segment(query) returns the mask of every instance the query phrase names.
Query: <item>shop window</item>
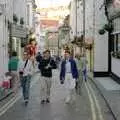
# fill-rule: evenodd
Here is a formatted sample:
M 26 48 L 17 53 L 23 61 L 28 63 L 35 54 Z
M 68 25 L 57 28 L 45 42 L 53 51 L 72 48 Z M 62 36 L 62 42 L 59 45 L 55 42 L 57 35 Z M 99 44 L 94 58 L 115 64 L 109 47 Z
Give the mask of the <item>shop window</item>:
M 114 52 L 113 50 L 112 56 L 120 59 L 120 34 L 116 34 L 115 36 L 114 34 Z
M 118 51 L 117 50 L 117 47 L 118 35 L 115 35 L 114 38 L 114 52 Z
M 120 53 L 120 34 L 118 35 L 117 46 L 117 51 L 119 51 Z
M 114 36 L 114 52 L 120 52 L 120 34 L 118 34 Z
M 30 8 L 28 4 L 27 6 L 27 25 L 29 25 L 30 14 L 29 10 L 30 12 Z

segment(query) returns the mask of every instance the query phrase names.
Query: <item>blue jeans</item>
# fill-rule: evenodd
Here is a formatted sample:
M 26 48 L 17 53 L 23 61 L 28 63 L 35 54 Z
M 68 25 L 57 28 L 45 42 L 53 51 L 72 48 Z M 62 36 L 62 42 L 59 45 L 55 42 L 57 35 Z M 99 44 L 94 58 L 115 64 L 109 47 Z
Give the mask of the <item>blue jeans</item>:
M 83 77 L 86 82 L 87 80 L 87 72 L 86 68 L 83 72 Z
M 30 86 L 30 79 L 29 74 L 28 76 L 24 76 L 21 78 L 22 88 L 22 89 L 24 100 L 29 100 Z

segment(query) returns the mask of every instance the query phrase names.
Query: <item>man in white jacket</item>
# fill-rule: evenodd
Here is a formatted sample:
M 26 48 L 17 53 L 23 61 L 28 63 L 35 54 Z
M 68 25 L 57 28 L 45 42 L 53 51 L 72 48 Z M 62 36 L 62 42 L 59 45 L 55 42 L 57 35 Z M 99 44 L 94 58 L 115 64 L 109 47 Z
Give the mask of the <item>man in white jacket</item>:
M 27 105 L 29 100 L 30 82 L 31 75 L 33 74 L 33 67 L 32 62 L 28 57 L 28 53 L 26 52 L 24 52 L 23 57 L 23 61 L 22 59 L 19 63 L 19 72 L 21 81 L 21 85 L 23 90 L 22 93 L 23 91 L 24 102 L 25 100 L 25 105 Z

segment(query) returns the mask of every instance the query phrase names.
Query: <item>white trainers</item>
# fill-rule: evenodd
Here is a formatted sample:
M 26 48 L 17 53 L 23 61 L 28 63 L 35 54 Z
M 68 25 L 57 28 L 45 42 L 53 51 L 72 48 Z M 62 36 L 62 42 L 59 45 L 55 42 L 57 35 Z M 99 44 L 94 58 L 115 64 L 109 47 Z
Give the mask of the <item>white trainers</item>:
M 68 104 L 69 104 L 71 100 L 70 96 L 69 96 L 65 99 L 65 103 Z

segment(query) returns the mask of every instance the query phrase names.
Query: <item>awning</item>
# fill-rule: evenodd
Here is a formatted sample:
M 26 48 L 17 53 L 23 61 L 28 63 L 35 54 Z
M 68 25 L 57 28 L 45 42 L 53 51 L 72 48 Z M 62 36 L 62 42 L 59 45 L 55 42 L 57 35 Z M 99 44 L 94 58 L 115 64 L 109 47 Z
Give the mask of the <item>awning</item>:
M 115 32 L 111 33 L 111 35 L 120 34 L 120 31 Z

